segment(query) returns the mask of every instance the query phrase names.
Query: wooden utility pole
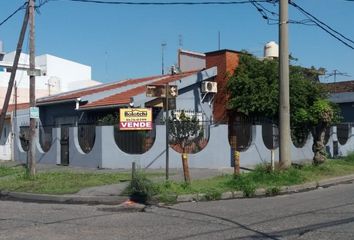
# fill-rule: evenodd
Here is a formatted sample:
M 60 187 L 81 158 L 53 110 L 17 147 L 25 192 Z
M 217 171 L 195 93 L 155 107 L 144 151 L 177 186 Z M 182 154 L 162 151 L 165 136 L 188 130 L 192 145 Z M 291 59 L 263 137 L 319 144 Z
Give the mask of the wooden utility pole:
M 168 98 L 169 92 L 169 85 L 167 82 L 165 85 L 165 108 L 166 120 L 165 124 L 166 130 L 166 134 L 165 139 L 166 137 L 166 143 L 165 147 L 166 151 L 166 161 L 165 172 L 166 176 L 165 177 L 166 180 L 169 180 L 169 102 Z
M 14 84 L 16 74 L 19 60 L 22 49 L 24 39 L 29 19 L 29 9 L 27 5 L 26 11 L 23 22 L 19 38 L 17 45 L 16 52 L 12 68 L 11 69 L 11 73 L 7 91 L 3 105 L 0 116 L 0 136 L 2 136 L 2 132 L 4 127 L 5 118 L 7 111 Z
M 279 0 L 279 43 L 280 43 L 279 50 L 279 77 L 280 75 L 279 84 L 279 122 L 279 135 L 280 139 L 279 146 L 279 162 L 281 168 L 288 168 L 291 164 L 290 141 L 291 141 L 290 134 L 290 111 L 289 88 L 289 64 L 288 41 L 288 0 Z
M 29 41 L 30 47 L 29 45 L 30 51 L 30 72 L 29 70 L 30 84 L 29 94 L 30 98 L 30 109 L 35 108 L 35 21 L 34 23 L 35 17 L 35 0 L 29 0 L 29 12 L 30 34 Z M 36 172 L 36 143 L 35 145 L 36 137 L 36 118 L 30 117 L 30 127 L 29 131 L 30 131 L 29 135 L 30 137 L 29 141 L 28 162 L 28 168 L 30 176 L 34 176 Z M 31 116 L 31 110 L 30 111 Z

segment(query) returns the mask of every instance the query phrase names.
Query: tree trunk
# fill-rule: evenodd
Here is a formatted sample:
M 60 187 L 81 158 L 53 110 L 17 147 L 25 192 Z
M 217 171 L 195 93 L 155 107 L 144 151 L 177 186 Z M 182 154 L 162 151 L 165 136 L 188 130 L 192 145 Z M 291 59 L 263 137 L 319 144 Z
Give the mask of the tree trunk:
M 314 142 L 313 143 L 312 149 L 314 153 L 313 162 L 313 164 L 318 165 L 324 163 L 326 160 L 326 156 L 324 142 L 325 133 L 326 129 L 326 125 L 324 124 L 320 124 L 314 128 L 313 133 Z
M 186 183 L 190 184 L 191 178 L 190 180 L 190 175 L 188 161 L 188 154 L 186 153 L 182 153 L 182 163 L 183 167 L 184 179 Z

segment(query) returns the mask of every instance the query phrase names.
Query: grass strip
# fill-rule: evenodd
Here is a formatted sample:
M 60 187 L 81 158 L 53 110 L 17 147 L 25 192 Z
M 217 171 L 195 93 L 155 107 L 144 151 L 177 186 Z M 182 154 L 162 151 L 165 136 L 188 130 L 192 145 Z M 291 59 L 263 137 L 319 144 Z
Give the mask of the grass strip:
M 130 173 L 86 173 L 64 172 L 49 172 L 39 173 L 33 178 L 26 176 L 25 172 L 19 174 L 11 175 L 11 178 L 8 177 L 4 179 L 0 180 L 0 189 L 9 191 L 26 192 L 32 193 L 53 194 L 68 194 L 77 192 L 84 188 L 117 183 L 130 180 Z
M 168 196 L 176 196 L 186 194 L 204 193 L 207 199 L 219 199 L 222 192 L 237 191 L 242 191 L 245 196 L 253 196 L 257 188 L 264 188 L 271 195 L 276 195 L 279 191 L 281 186 L 288 186 L 300 184 L 307 182 L 318 181 L 323 179 L 351 174 L 354 174 L 354 154 L 353 154 L 341 159 L 332 159 L 319 166 L 308 164 L 290 167 L 288 170 L 280 170 L 270 171 L 269 166 L 267 165 L 258 165 L 254 171 L 247 173 L 243 173 L 237 176 L 227 174 L 208 179 L 198 180 L 194 180 L 189 185 L 183 182 L 170 181 L 166 182 L 155 183 L 154 190 L 157 195 L 161 196 L 160 200 L 169 199 L 171 198 Z
M 9 167 L 4 165 L 0 165 L 0 177 L 3 177 L 15 174 L 20 173 L 24 170 L 23 169 L 21 166 L 12 167 Z

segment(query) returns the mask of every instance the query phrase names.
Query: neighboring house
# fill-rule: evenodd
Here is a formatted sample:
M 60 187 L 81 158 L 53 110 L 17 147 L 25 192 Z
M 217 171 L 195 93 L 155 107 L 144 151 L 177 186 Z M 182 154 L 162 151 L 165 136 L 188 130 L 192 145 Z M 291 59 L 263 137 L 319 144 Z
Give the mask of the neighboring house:
M 91 67 L 89 66 L 78 63 L 51 55 L 46 54 L 35 57 L 36 65 L 36 69 L 41 75 L 36 77 L 36 98 L 48 96 L 85 87 L 93 86 L 101 83 L 91 79 Z M 20 56 L 18 67 L 15 78 L 15 85 L 12 92 L 7 113 L 6 126 L 3 135 L 0 139 L 0 160 L 7 160 L 12 159 L 12 144 L 10 138 L 13 134 L 12 129 L 13 117 L 17 114 L 17 110 L 21 110 L 22 119 L 28 119 L 28 104 L 22 104 L 29 102 L 29 76 L 26 74 L 29 69 L 29 55 L 22 53 Z M 2 42 L 0 42 L 0 107 L 2 109 L 8 86 L 15 56 L 15 52 L 5 53 L 2 47 Z M 20 124 L 24 124 L 29 121 L 22 120 Z M 17 102 L 15 102 L 15 96 L 16 94 Z M 26 106 L 27 110 L 22 108 Z
M 13 152 L 12 150 L 14 134 L 12 120 L 14 116 L 15 113 L 19 111 L 23 111 L 29 108 L 29 104 L 27 103 L 23 103 L 21 104 L 13 105 L 9 105 L 6 116 L 5 117 L 5 123 L 4 128 L 2 132 L 2 136 L 0 136 L 0 160 L 9 160 L 14 159 L 13 156 Z M 0 111 L 1 113 L 1 108 Z
M 96 85 L 101 83 L 91 80 L 91 67 L 89 66 L 78 63 L 51 55 L 47 54 L 36 57 L 36 70 L 40 71 L 40 76 L 36 76 L 36 97 L 38 98 L 56 94 L 81 88 Z M 27 74 L 29 67 L 29 55 L 22 53 L 20 57 L 18 68 L 15 79 L 15 84 L 17 91 L 17 103 L 29 102 L 29 77 Z M 3 59 L 0 58 L 0 105 L 2 108 L 10 77 L 13 63 L 15 55 L 15 51 L 10 53 L 3 54 Z M 13 96 L 16 94 L 14 89 L 9 103 L 15 103 Z
M 330 94 L 329 100 L 333 102 L 338 104 L 341 110 L 342 118 L 343 116 L 342 122 L 349 122 L 354 123 L 354 81 L 345 81 L 341 82 L 331 83 L 325 84 Z

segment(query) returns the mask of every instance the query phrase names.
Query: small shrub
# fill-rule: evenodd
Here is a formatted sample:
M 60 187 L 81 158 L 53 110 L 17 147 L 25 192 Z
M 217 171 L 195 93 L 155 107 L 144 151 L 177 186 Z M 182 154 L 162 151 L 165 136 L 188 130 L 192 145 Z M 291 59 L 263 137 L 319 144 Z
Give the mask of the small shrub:
M 226 184 L 236 189 L 243 192 L 243 195 L 246 197 L 252 197 L 254 194 L 256 190 L 257 186 L 254 180 L 250 176 L 250 174 L 243 174 L 239 175 L 236 175 Z
M 191 189 L 191 184 L 188 182 L 184 182 L 180 184 L 181 188 L 185 190 L 187 190 Z
M 38 177 L 39 176 L 35 175 L 34 176 L 30 174 L 30 171 L 27 167 L 24 172 L 22 172 L 24 173 L 19 175 L 21 179 L 22 178 L 24 180 L 33 181 L 37 179 Z
M 272 186 L 274 187 L 270 187 L 266 189 L 266 195 L 269 196 L 274 196 L 279 194 L 280 192 L 280 188 L 277 186 Z
M 347 154 L 349 155 L 345 157 L 344 160 L 347 162 L 354 163 L 354 153 L 349 153 L 351 154 Z
M 136 172 L 136 173 L 128 186 L 127 191 L 129 195 L 130 193 L 130 199 L 133 201 L 141 203 L 145 203 L 151 200 L 154 195 L 156 195 L 157 191 L 156 187 L 155 186 L 151 180 L 146 177 L 146 175 L 140 172 Z
M 247 197 L 253 197 L 255 193 L 256 189 L 256 185 L 252 182 L 246 182 L 246 183 L 242 185 L 240 190 L 242 191 L 244 196 Z
M 177 201 L 177 195 L 175 194 L 164 193 L 160 195 L 157 198 L 158 201 L 161 202 L 168 204 L 175 204 Z
M 212 200 L 217 200 L 221 199 L 221 194 L 223 194 L 219 191 L 215 189 L 211 189 L 207 191 L 206 192 L 204 196 L 205 200 L 209 201 Z

